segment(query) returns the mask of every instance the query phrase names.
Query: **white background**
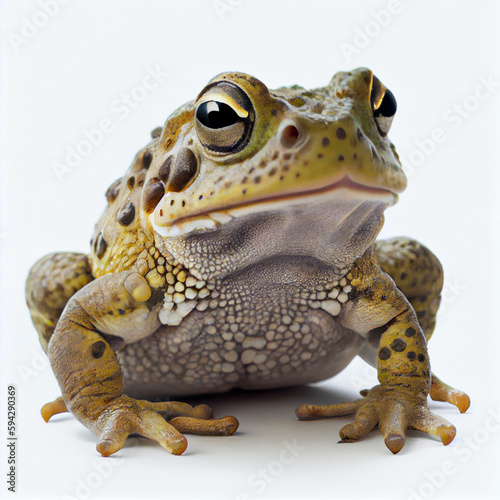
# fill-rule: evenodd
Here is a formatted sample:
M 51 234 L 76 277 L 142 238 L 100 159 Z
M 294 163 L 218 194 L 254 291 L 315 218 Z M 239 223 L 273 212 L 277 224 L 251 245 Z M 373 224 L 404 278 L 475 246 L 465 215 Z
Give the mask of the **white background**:
M 8 383 L 16 385 L 18 395 L 18 498 L 228 498 L 497 498 L 500 442 L 498 270 L 500 87 L 498 20 L 500 12 L 496 1 L 401 2 L 392 14 L 379 14 L 398 2 L 220 0 L 218 13 L 215 1 L 118 0 L 70 1 L 43 25 L 28 31 L 27 22 L 44 22 L 42 1 L 2 1 L 2 215 L 1 234 L 2 408 Z M 92 228 L 104 207 L 104 189 L 125 171 L 137 150 L 149 140 L 149 133 L 177 107 L 196 96 L 210 78 L 221 71 L 238 70 L 253 74 L 272 88 L 298 83 L 306 87 L 323 86 L 336 71 L 368 65 L 395 94 L 400 106 L 390 136 L 406 163 L 410 185 L 396 206 L 388 210 L 382 236 L 409 235 L 429 245 L 443 261 L 446 274 L 445 298 L 430 350 L 433 369 L 442 379 L 468 392 L 473 404 L 463 416 L 450 404 L 430 403 L 432 409 L 455 424 L 459 434 L 450 446 L 412 431 L 401 454 L 392 457 L 377 430 L 359 444 L 337 445 L 339 428 L 350 419 L 297 422 L 293 410 L 300 401 L 323 404 L 355 399 L 358 389 L 374 384 L 373 371 L 358 359 L 337 377 L 313 387 L 201 398 L 212 406 L 217 416 L 234 413 L 241 421 L 239 433 L 229 438 L 188 436 L 189 448 L 182 457 L 171 456 L 157 444 L 135 437 L 114 458 L 102 459 L 95 450 L 96 438 L 69 414 L 44 424 L 38 408 L 58 395 L 58 386 L 40 348 L 24 302 L 24 280 L 33 261 L 54 250 L 87 251 Z M 109 119 L 114 127 L 80 164 L 59 180 L 53 171 L 53 162 L 63 162 L 69 146 L 75 148 L 102 119 Z M 118 113 L 116 101 L 139 85 L 151 66 L 169 74 L 132 109 Z M 2 410 L 2 489 L 6 498 L 6 412 Z M 489 91 L 482 88 L 481 102 L 473 97 L 482 79 L 498 82 Z M 442 129 L 440 144 L 430 144 L 434 129 Z M 282 450 L 295 442 L 298 450 L 293 458 Z M 459 117 L 457 106 L 466 105 L 468 117 Z M 417 140 L 427 145 L 426 153 L 418 153 Z

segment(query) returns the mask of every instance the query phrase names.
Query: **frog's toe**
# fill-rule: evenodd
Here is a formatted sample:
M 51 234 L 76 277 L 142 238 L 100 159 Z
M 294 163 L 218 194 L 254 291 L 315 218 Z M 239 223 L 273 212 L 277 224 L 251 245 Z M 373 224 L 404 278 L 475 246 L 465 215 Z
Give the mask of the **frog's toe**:
M 420 407 L 409 423 L 409 427 L 439 437 L 444 445 L 450 444 L 453 440 L 456 434 L 456 428 L 446 420 L 430 412 L 427 407 Z
M 342 427 L 339 433 L 342 442 L 348 442 L 360 439 L 368 434 L 375 426 L 378 422 L 378 416 L 375 404 L 371 402 L 361 406 L 361 407 L 356 413 L 356 418 L 354 422 L 349 423 Z
M 62 397 L 58 397 L 57 399 L 52 402 L 46 403 L 41 409 L 41 413 L 44 420 L 48 422 L 52 416 L 61 413 L 69 412 L 69 411 Z
M 448 385 L 442 381 L 432 373 L 432 383 L 430 393 L 431 398 L 436 401 L 441 401 L 448 402 L 456 406 L 459 410 L 462 413 L 466 412 L 470 405 L 470 399 L 467 394 Z
M 232 416 L 227 416 L 220 419 L 204 419 L 189 417 L 176 417 L 168 422 L 179 431 L 185 433 L 204 435 L 217 435 L 226 436 L 234 434 L 239 426 L 238 420 Z

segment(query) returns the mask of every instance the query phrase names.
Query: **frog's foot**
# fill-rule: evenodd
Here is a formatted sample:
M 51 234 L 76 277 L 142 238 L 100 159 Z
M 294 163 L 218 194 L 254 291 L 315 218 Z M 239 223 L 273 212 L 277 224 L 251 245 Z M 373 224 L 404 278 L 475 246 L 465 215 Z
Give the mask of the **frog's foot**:
M 173 454 L 180 454 L 184 452 L 187 446 L 187 441 L 181 433 L 187 433 L 203 435 L 231 435 L 237 430 L 239 423 L 235 417 L 229 416 L 219 419 L 213 419 L 211 409 L 206 405 L 200 405 L 193 408 L 187 404 L 175 402 L 164 402 L 156 403 L 136 400 L 123 396 L 111 402 L 98 418 L 96 423 L 89 425 L 101 439 L 97 447 L 98 451 L 104 456 L 108 456 L 122 448 L 128 435 L 136 433 L 157 441 L 161 445 Z M 61 396 L 54 401 L 43 406 L 41 412 L 46 423 L 53 415 L 69 411 Z
M 444 383 L 433 374 L 432 375 L 432 383 L 430 393 L 431 398 L 436 401 L 443 401 L 448 402 L 456 406 L 459 410 L 462 413 L 466 412 L 470 405 L 470 398 L 464 393 Z
M 175 402 L 168 402 L 152 403 L 148 401 L 132 399 L 126 396 L 121 396 L 109 402 L 99 416 L 89 426 L 100 439 L 96 449 L 104 456 L 109 456 L 122 448 L 128 436 L 132 434 L 138 434 L 158 442 L 162 446 L 172 454 L 179 455 L 183 453 L 187 446 L 187 440 L 180 431 L 209 435 L 228 435 L 234 433 L 238 426 L 237 420 L 233 417 L 226 417 L 218 420 L 212 419 L 212 413 L 209 407 L 205 405 L 193 407 L 187 404 Z
M 413 394 L 395 390 L 385 390 L 380 386 L 376 386 L 369 391 L 362 391 L 363 399 L 350 403 L 323 406 L 301 405 L 295 410 L 299 419 L 304 420 L 342 416 L 356 413 L 355 421 L 344 426 L 340 431 L 341 442 L 350 442 L 366 436 L 378 423 L 385 440 L 386 445 L 392 453 L 396 454 L 401 450 L 405 442 L 406 429 L 410 428 L 422 431 L 439 437 L 444 445 L 448 445 L 456 435 L 456 428 L 446 420 L 431 413 L 427 406 L 426 399 L 419 400 Z

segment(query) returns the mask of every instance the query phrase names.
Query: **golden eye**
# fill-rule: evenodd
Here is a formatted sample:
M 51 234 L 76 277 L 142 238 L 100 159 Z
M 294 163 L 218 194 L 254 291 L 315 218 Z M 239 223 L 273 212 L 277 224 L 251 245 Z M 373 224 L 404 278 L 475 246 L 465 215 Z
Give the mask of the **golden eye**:
M 376 76 L 373 76 L 372 89 L 371 87 L 370 100 L 374 119 L 381 135 L 384 136 L 388 133 L 397 109 L 397 103 L 393 93 L 380 82 Z
M 213 86 L 209 86 L 200 96 L 196 110 L 196 131 L 203 146 L 215 153 L 224 154 L 235 153 L 241 150 L 249 141 L 255 117 L 255 113 L 249 98 L 244 91 L 235 85 L 228 82 L 217 82 Z

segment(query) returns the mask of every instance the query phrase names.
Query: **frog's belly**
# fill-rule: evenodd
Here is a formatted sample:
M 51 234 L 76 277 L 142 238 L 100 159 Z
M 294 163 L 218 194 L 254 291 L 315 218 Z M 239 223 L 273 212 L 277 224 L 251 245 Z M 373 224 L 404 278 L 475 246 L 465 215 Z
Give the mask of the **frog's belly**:
M 313 382 L 326 379 L 341 371 L 361 349 L 364 341 L 361 336 L 342 327 L 336 319 L 321 309 L 312 309 L 307 306 L 298 306 L 283 313 L 279 306 L 267 311 L 247 311 L 244 315 L 230 309 L 200 312 L 195 311 L 185 318 L 179 327 L 162 327 L 149 337 L 129 345 L 118 354 L 124 378 L 124 392 L 130 396 L 146 398 L 172 396 L 181 396 L 228 391 L 233 388 L 254 389 L 276 388 Z

